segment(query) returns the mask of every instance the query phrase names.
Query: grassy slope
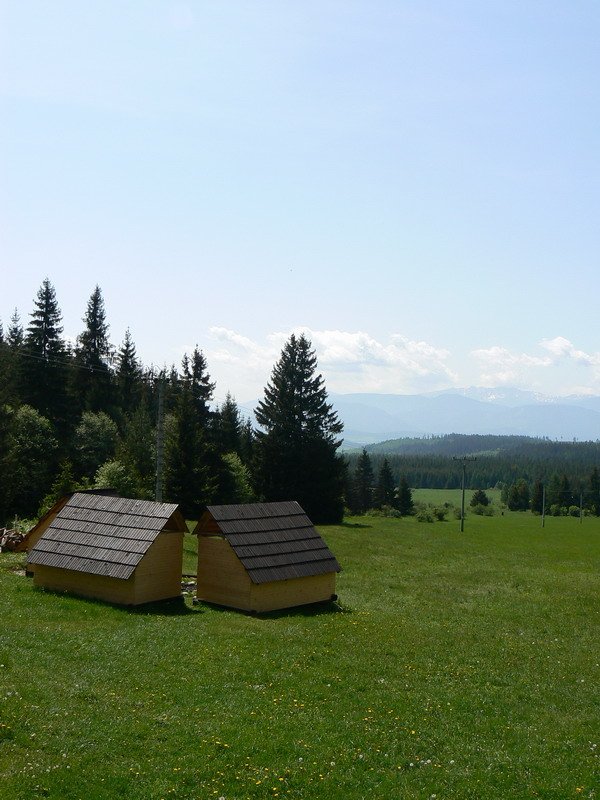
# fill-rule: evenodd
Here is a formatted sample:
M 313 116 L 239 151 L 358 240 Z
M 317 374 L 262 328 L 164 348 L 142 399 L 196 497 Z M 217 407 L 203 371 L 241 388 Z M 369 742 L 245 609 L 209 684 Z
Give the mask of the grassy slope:
M 598 731 L 600 520 L 550 519 L 543 531 L 530 515 L 509 514 L 493 518 L 469 517 L 462 537 L 455 521 L 430 525 L 408 520 L 352 520 L 350 525 L 322 529 L 344 568 L 338 583 L 342 612 L 301 611 L 258 618 L 204 606 L 132 612 L 102 604 L 35 591 L 29 581 L 8 569 L 18 558 L 0 555 L 0 796 L 13 799 L 47 797 L 63 800 L 106 798 L 329 798 L 542 798 L 597 797 L 600 738 Z

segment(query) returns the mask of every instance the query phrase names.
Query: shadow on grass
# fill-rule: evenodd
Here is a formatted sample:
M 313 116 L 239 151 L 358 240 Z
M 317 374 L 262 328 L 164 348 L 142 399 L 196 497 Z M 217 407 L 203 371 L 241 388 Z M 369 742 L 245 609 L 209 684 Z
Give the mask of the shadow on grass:
M 79 603 L 96 607 L 106 607 L 128 614 L 137 615 L 179 616 L 202 613 L 202 609 L 198 607 L 193 608 L 187 605 L 183 596 L 165 600 L 136 605 L 125 605 L 95 598 L 87 597 L 71 592 L 54 590 L 43 587 L 33 587 L 34 592 L 54 597 L 77 601 Z
M 219 613 L 229 613 L 251 617 L 261 620 L 273 620 L 282 618 L 307 617 L 316 617 L 334 614 L 346 614 L 353 613 L 351 609 L 342 605 L 336 601 L 328 601 L 309 604 L 267 612 L 256 612 L 233 608 L 203 601 L 199 601 L 198 605 Z
M 205 611 L 199 606 L 191 607 L 186 604 L 184 596 L 170 600 L 153 602 L 137 606 L 120 607 L 132 614 L 141 615 L 180 616 L 203 613 Z
M 363 529 L 372 528 L 373 525 L 362 523 L 357 523 L 343 522 L 338 525 L 341 527 L 355 529 Z

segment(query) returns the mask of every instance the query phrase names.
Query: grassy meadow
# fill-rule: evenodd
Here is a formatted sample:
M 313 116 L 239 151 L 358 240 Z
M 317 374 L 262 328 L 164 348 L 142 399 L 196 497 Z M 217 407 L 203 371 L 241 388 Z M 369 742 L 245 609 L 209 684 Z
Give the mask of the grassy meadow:
M 503 517 L 468 517 L 463 535 L 456 520 L 420 524 L 413 519 L 351 518 L 344 525 L 320 528 L 344 568 L 338 579 L 339 606 L 297 610 L 258 617 L 203 605 L 162 604 L 135 611 L 37 590 L 20 572 L 21 556 L 0 554 L 0 797 L 15 800 L 47 797 L 56 800 L 258 798 L 368 798 L 505 800 L 509 798 L 600 798 L 600 519 L 549 518 L 543 530 L 538 517 L 508 512 Z M 184 571 L 194 571 L 194 539 L 188 537 Z

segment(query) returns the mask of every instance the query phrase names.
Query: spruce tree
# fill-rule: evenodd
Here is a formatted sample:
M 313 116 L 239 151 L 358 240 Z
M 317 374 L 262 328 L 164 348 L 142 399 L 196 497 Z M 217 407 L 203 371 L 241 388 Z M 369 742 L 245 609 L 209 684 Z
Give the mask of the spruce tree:
M 23 345 L 23 395 L 22 400 L 32 406 L 53 423 L 61 427 L 66 424 L 67 410 L 66 380 L 67 372 L 67 352 L 62 336 L 61 313 L 57 302 L 54 288 L 46 277 L 39 289 Z
M 213 436 L 217 449 L 220 454 L 232 453 L 240 454 L 241 449 L 242 422 L 238 407 L 232 395 L 228 392 L 225 401 L 217 410 L 214 415 L 213 424 Z
M 375 494 L 376 503 L 376 507 L 380 508 L 384 506 L 394 507 L 395 501 L 395 484 L 393 475 L 387 458 L 384 458 L 379 470 Z
M 370 457 L 366 449 L 364 447 L 357 461 L 354 479 L 354 509 L 355 513 L 364 514 L 367 510 L 373 506 L 373 494 L 374 474 Z
M 600 516 L 600 475 L 597 467 L 595 465 L 589 478 L 589 484 L 588 507 L 594 516 Z
M 184 357 L 183 374 L 183 379 L 188 381 L 194 406 L 200 422 L 203 427 L 207 426 L 211 417 L 210 407 L 209 405 L 216 385 L 210 381 L 210 377 L 207 371 L 207 365 L 206 360 L 202 352 L 196 345 L 191 358 L 188 362 L 187 353 Z
M 147 496 L 151 497 L 155 482 L 156 464 L 156 432 L 148 408 L 147 403 L 144 399 L 140 404 L 125 420 L 123 436 L 117 451 L 118 460 L 135 476 L 136 483 L 144 490 Z
M 530 502 L 531 511 L 536 514 L 542 514 L 544 501 L 544 489 L 542 481 L 536 480 L 533 485 Z
M 142 369 L 137 357 L 136 348 L 129 329 L 127 328 L 123 342 L 117 354 L 117 362 L 116 379 L 119 407 L 124 414 L 130 414 L 140 403 L 143 389 L 142 385 L 143 377 Z
M 175 411 L 166 421 L 164 482 L 165 486 L 165 498 L 180 505 L 183 513 L 189 518 L 197 519 L 207 504 L 211 502 L 215 493 L 218 476 L 209 467 L 205 432 L 199 420 L 190 385 L 184 384 L 178 397 Z
M 409 486 L 406 476 L 402 475 L 400 478 L 399 485 L 397 491 L 397 508 L 402 516 L 408 516 L 414 513 L 414 505 L 411 488 Z
M 303 334 L 297 337 L 293 334 L 284 346 L 280 358 L 273 368 L 271 379 L 255 412 L 260 429 L 256 432 L 255 450 L 256 480 L 258 491 L 267 501 L 297 500 L 314 522 L 339 522 L 343 515 L 343 488 L 345 462 L 337 453 L 343 427 L 327 398 L 327 394 L 322 376 L 316 373 L 317 359 L 310 342 Z
M 74 364 L 77 368 L 74 373 L 75 394 L 80 404 L 81 409 L 94 412 L 109 410 L 112 403 L 112 378 L 108 363 L 112 355 L 112 350 L 108 337 L 109 327 L 107 323 L 104 302 L 100 288 L 96 286 L 88 302 L 84 318 L 85 328 L 78 338 Z
M 482 506 L 487 507 L 490 502 L 489 498 L 484 490 L 480 489 L 476 489 L 471 498 L 470 505 L 471 507 Z

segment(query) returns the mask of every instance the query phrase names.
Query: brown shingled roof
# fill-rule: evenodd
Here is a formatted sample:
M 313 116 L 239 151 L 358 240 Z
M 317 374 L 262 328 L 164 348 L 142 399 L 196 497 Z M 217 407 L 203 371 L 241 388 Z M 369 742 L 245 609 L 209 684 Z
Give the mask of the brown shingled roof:
M 49 566 L 123 579 L 129 578 L 157 536 L 166 528 L 172 531 L 187 531 L 186 525 L 177 505 L 125 498 L 76 493 L 66 503 L 30 552 L 27 563 Z
M 257 584 L 340 571 L 341 567 L 300 505 L 294 501 L 285 502 L 216 506 L 209 506 L 200 521 L 196 532 L 200 535 L 214 535 L 220 533 L 227 540 L 247 571 L 253 583 Z

